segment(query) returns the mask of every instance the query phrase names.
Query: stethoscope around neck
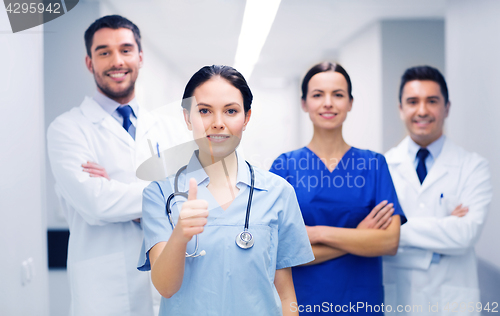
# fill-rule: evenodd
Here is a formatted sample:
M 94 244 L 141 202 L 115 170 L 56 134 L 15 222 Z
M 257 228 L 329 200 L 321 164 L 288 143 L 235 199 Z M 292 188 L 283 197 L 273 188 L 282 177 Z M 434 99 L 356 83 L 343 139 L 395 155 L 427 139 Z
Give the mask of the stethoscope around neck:
M 244 230 L 237 235 L 235 241 L 238 246 L 242 249 L 247 249 L 251 248 L 254 244 L 254 239 L 252 235 L 248 230 L 249 226 L 249 222 L 250 212 L 254 188 L 254 171 L 252 166 L 246 161 L 245 161 L 249 167 L 250 172 L 251 176 L 251 183 L 246 212 Z M 180 167 L 175 176 L 174 185 L 174 192 L 170 195 L 166 201 L 166 214 L 170 223 L 172 230 L 175 229 L 175 225 L 172 219 L 172 214 L 170 206 L 171 201 L 177 196 L 181 196 L 187 199 L 189 194 L 178 191 L 178 179 L 180 175 L 188 166 Z M 199 243 L 199 237 L 200 236 L 196 235 L 195 249 L 193 253 L 186 252 L 185 256 L 193 258 L 206 255 L 205 249 L 198 253 Z M 165 199 L 163 192 L 160 185 L 156 182 L 155 182 L 158 186 L 162 195 Z

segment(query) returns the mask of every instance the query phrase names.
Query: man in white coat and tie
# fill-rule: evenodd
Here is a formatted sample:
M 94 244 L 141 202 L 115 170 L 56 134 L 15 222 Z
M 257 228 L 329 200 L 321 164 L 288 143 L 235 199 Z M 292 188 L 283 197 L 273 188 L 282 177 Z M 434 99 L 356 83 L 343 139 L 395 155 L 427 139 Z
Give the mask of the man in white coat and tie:
M 400 117 L 404 121 L 409 135 L 396 147 L 388 151 L 386 157 L 401 205 L 409 221 L 401 228 L 399 250 L 395 257 L 384 257 L 384 282 L 386 315 L 396 312 L 408 315 L 479 315 L 480 311 L 475 305 L 480 302 L 474 245 L 478 238 L 485 220 L 492 195 L 488 162 L 476 153 L 468 152 L 455 144 L 443 134 L 443 127 L 450 110 L 447 85 L 443 76 L 437 69 L 427 66 L 408 68 L 402 77 L 400 88 Z
M 150 183 L 137 179 L 136 174 L 137 167 L 152 155 L 148 141 L 165 149 L 173 146 L 184 140 L 171 124 L 166 128 L 162 122 L 139 105 L 135 97 L 135 84 L 143 59 L 140 32 L 135 24 L 123 17 L 115 15 L 99 18 L 85 31 L 85 42 L 87 50 L 86 66 L 93 75 L 97 86 L 94 96 L 85 98 L 82 104 L 61 115 L 52 122 L 48 130 L 48 152 L 52 169 L 56 182 L 56 191 L 69 225 L 70 233 L 67 264 L 71 293 L 71 315 L 92 315 L 153 316 L 152 290 L 149 275 L 136 269 L 143 237 L 140 220 L 142 212 L 142 190 Z

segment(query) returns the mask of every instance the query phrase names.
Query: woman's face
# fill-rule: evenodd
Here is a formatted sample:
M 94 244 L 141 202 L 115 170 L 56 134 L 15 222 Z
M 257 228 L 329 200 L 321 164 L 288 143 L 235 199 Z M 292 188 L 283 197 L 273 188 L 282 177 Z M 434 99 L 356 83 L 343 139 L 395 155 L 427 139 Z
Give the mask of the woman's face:
M 327 129 L 335 129 L 341 127 L 352 107 L 352 100 L 349 98 L 347 82 L 343 75 L 337 72 L 329 71 L 316 74 L 310 80 L 308 84 L 308 90 L 306 100 L 302 100 L 302 107 L 304 111 L 309 113 L 310 118 L 315 127 Z
M 244 130 L 250 118 L 251 110 L 245 115 L 242 95 L 240 91 L 223 78 L 217 76 L 198 86 L 194 91 L 190 113 L 186 109 L 184 112 L 185 119 L 189 130 L 193 131 L 194 138 L 200 148 L 200 152 L 213 157 L 211 158 L 224 158 L 231 154 L 236 148 L 240 142 Z

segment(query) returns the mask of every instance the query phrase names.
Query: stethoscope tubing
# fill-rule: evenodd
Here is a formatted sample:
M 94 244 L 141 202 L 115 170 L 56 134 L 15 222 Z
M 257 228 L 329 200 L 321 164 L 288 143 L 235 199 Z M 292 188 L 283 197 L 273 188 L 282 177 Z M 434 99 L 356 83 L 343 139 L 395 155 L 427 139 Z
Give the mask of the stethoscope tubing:
M 253 237 L 248 231 L 249 226 L 250 214 L 251 207 L 254 189 L 254 185 L 255 179 L 253 167 L 245 160 L 249 168 L 251 176 L 251 182 L 249 195 L 248 199 L 246 212 L 245 219 L 244 231 L 237 235 L 237 240 L 236 242 L 239 247 L 243 249 L 247 249 L 253 247 Z M 166 201 L 166 214 L 170 223 L 172 230 L 176 228 L 172 218 L 170 206 L 171 201 L 177 196 L 181 196 L 187 199 L 189 194 L 182 192 L 180 192 L 178 188 L 178 179 L 180 175 L 187 167 L 187 165 L 180 168 L 177 172 L 175 176 L 174 183 L 174 192 L 170 194 Z M 201 254 L 197 254 L 199 245 L 199 237 L 200 236 L 196 235 L 195 248 L 194 252 L 190 254 L 186 252 L 186 257 L 197 257 Z M 248 233 L 251 237 L 251 243 L 242 243 L 238 242 L 238 238 L 244 233 Z M 164 200 L 166 199 L 159 183 L 155 181 L 159 188 Z
M 249 195 L 247 204 L 247 208 L 246 213 L 244 230 L 248 232 L 249 224 L 250 210 L 252 202 L 253 195 L 254 189 L 254 171 L 252 166 L 246 161 L 245 161 L 249 167 L 251 176 L 251 183 Z

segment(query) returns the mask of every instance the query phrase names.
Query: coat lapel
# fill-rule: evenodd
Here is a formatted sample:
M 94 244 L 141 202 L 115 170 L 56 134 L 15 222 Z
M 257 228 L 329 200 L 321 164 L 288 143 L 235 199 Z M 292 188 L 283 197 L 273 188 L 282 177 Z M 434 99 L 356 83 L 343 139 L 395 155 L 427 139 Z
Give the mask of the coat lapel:
M 138 120 L 136 132 L 136 142 L 139 141 L 143 141 L 148 134 L 149 131 L 157 124 L 158 124 L 158 119 L 152 114 L 143 108 L 140 107 L 138 112 Z
M 421 186 L 416 171 L 412 162 L 408 154 L 408 145 L 409 137 L 406 137 L 395 149 L 391 158 L 388 158 L 388 163 L 393 165 L 397 171 L 409 184 L 416 192 L 420 192 Z
M 126 130 L 110 115 L 96 102 L 92 98 L 86 97 L 81 106 L 81 110 L 84 116 L 86 116 L 92 123 L 97 124 L 108 130 L 118 138 L 132 148 L 135 148 L 135 144 L 134 140 Z
M 443 145 L 443 149 L 432 167 L 429 171 L 421 187 L 420 193 L 421 193 L 430 187 L 441 178 L 447 174 L 450 170 L 452 168 L 459 165 L 458 160 L 458 154 L 455 149 L 452 143 L 447 137 Z

